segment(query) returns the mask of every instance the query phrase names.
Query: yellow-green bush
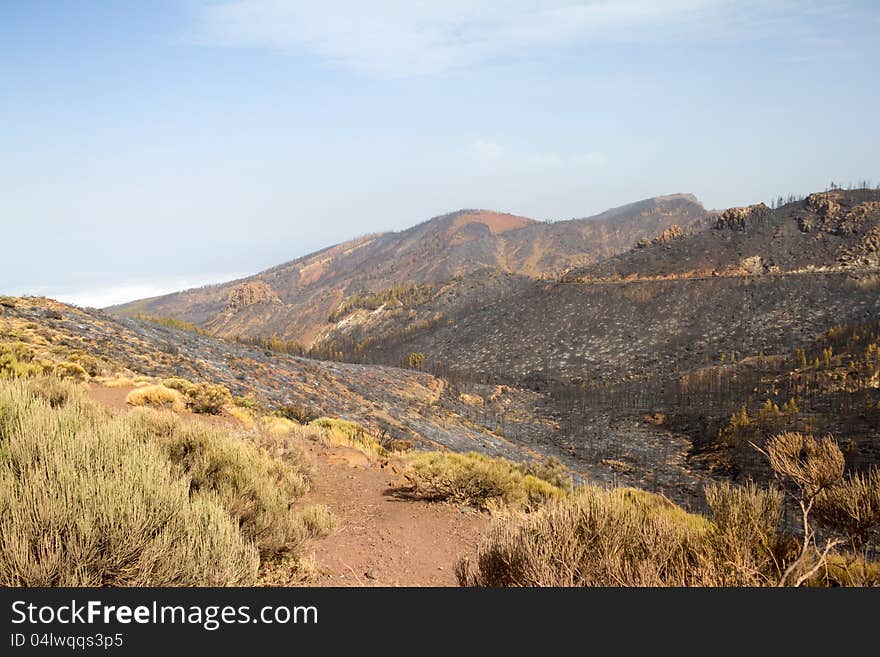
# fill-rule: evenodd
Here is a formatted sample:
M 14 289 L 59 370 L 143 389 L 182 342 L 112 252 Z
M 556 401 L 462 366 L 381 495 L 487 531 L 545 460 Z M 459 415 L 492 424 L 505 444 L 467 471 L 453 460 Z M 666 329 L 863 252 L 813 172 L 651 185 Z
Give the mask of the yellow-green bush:
M 104 374 L 109 368 L 107 363 L 94 355 L 79 351 L 75 351 L 67 354 L 67 360 L 80 365 L 90 377 L 94 377 Z
M 62 406 L 72 399 L 84 399 L 84 392 L 70 380 L 63 380 L 56 377 L 38 377 L 40 378 L 28 379 L 24 384 L 25 389 L 31 394 L 49 403 L 52 408 L 57 408 Z
M 240 585 L 255 582 L 259 560 L 257 549 L 243 536 L 234 519 L 211 495 L 192 494 L 188 481 L 168 459 L 161 446 L 136 436 L 126 417 L 114 417 L 98 409 L 71 385 L 66 400 L 56 408 L 32 393 L 24 383 L 0 383 L 0 586 L 89 586 Z
M 462 504 L 470 504 L 483 508 L 490 508 L 503 504 L 532 508 L 550 499 L 564 496 L 562 488 L 528 473 L 528 467 L 500 457 L 493 458 L 474 452 L 462 453 L 433 451 L 429 452 L 417 452 L 408 457 L 406 475 L 416 494 L 429 499 L 450 501 Z
M 172 377 L 161 382 L 166 387 L 178 391 L 186 398 L 187 407 L 195 413 L 206 414 L 219 414 L 224 406 L 232 404 L 233 400 L 229 391 L 225 386 L 206 383 L 193 383 L 181 377 Z
M 249 441 L 230 438 L 228 432 L 202 423 L 181 421 L 172 415 L 139 408 L 131 417 L 136 434 L 161 445 L 168 459 L 189 479 L 192 493 L 210 494 L 237 520 L 244 536 L 254 541 L 263 556 L 296 550 L 308 535 L 302 520 L 292 509 L 293 503 L 309 489 L 304 474 Z
M 0 342 L 0 379 L 30 378 L 42 375 L 51 365 L 39 359 L 35 350 L 29 345 L 20 341 L 14 342 Z
M 184 395 L 195 385 L 187 379 L 180 377 L 171 377 L 165 379 L 161 382 L 165 387 L 176 390 Z
M 56 364 L 52 370 L 52 374 L 56 377 L 64 379 L 66 378 L 81 382 L 85 382 L 89 380 L 90 376 L 83 366 L 78 363 L 66 361 Z
M 308 427 L 322 429 L 327 440 L 334 446 L 342 445 L 352 447 L 361 451 L 373 458 L 381 456 L 387 456 L 387 451 L 381 443 L 362 426 L 354 422 L 335 418 L 322 417 L 309 422 Z
M 271 415 L 288 419 L 302 425 L 306 425 L 317 417 L 317 414 L 307 407 L 287 404 L 275 409 Z
M 249 396 L 236 396 L 232 399 L 234 406 L 248 410 L 257 415 L 264 415 L 268 413 L 268 410 L 265 404 L 256 398 Z
M 229 415 L 238 420 L 247 429 L 252 429 L 254 426 L 254 419 L 250 411 L 246 408 L 235 406 L 231 406 L 226 409 Z
M 155 408 L 170 410 L 174 412 L 182 412 L 186 408 L 182 397 L 180 393 L 174 389 L 168 388 L 163 385 L 148 385 L 132 390 L 126 397 L 126 403 L 133 406 L 147 406 Z
M 225 386 L 205 383 L 200 383 L 194 385 L 186 394 L 188 407 L 195 413 L 208 414 L 214 415 L 219 414 L 224 406 L 232 404 L 232 397 L 229 391 Z
M 458 580 L 464 585 L 495 586 L 756 586 L 776 583 L 780 574 L 778 565 L 784 558 L 785 543 L 779 541 L 776 527 L 781 511 L 781 497 L 777 492 L 723 485 L 709 494 L 715 520 L 686 512 L 663 497 L 631 489 L 603 490 L 589 485 L 569 496 L 555 499 L 530 514 L 508 512 L 497 518 L 475 561 L 464 560 L 457 565 Z
M 282 436 L 287 435 L 296 429 L 299 425 L 284 417 L 268 416 L 260 419 L 260 426 L 263 431 L 275 436 Z
M 313 538 L 318 538 L 326 536 L 330 534 L 334 528 L 336 523 L 334 516 L 325 505 L 313 505 L 303 510 L 300 515 L 303 524 L 309 536 Z

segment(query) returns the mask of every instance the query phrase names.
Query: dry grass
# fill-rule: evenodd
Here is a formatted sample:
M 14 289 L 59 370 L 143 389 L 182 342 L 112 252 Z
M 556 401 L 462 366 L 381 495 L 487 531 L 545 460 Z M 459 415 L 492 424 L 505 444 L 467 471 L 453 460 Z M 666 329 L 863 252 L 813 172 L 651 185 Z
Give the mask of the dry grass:
M 255 425 L 254 419 L 249 410 L 236 406 L 230 406 L 225 408 L 225 410 L 229 415 L 237 420 L 247 429 L 253 429 Z
M 232 395 L 225 386 L 206 383 L 194 383 L 180 377 L 173 377 L 163 380 L 162 384 L 166 387 L 177 391 L 184 396 L 187 407 L 194 413 L 215 415 L 220 414 L 224 407 L 233 405 Z
M 183 412 L 186 406 L 180 393 L 174 389 L 168 388 L 163 385 L 150 385 L 139 388 L 136 388 L 126 395 L 126 403 L 132 406 L 144 406 L 176 412 Z
M 165 457 L 158 446 L 139 439 L 124 418 L 114 418 L 86 401 L 82 392 L 69 384 L 66 403 L 55 409 L 21 383 L 1 383 L 0 388 L 0 562 L 0 584 L 10 586 L 90 586 L 239 585 L 254 582 L 259 562 L 257 550 L 239 531 L 233 518 L 210 496 L 190 494 L 188 483 Z
M 880 527 L 880 469 L 874 467 L 863 473 L 854 473 L 846 477 L 835 486 L 823 490 L 817 498 L 815 509 L 816 518 L 821 525 L 847 537 L 854 548 L 869 542 Z
M 429 452 L 416 452 L 406 457 L 407 468 L 405 474 L 416 495 L 427 499 L 473 505 L 483 509 L 490 509 L 505 505 L 534 508 L 550 499 L 563 497 L 565 488 L 537 476 L 538 467 L 527 464 L 520 464 L 501 458 L 493 458 L 473 452 L 467 454 L 433 451 Z
M 233 434 L 195 420 L 185 421 L 173 413 L 142 408 L 118 416 L 88 400 L 82 387 L 55 378 L 0 383 L 0 585 L 52 586 L 241 585 L 272 582 L 273 573 L 306 573 L 308 564 L 298 565 L 304 543 L 332 531 L 333 519 L 325 507 L 309 507 L 299 512 L 293 507 L 307 490 L 308 465 L 295 439 L 272 439 L 261 434 Z M 272 570 L 279 561 L 287 565 L 281 570 Z
M 99 377 L 94 380 L 107 388 L 118 388 L 135 387 L 135 382 L 130 378 L 122 375 L 118 376 Z
M 835 485 L 842 479 L 845 465 L 844 457 L 836 442 L 830 435 L 819 439 L 797 432 L 781 432 L 767 441 L 765 453 L 773 470 L 782 477 L 790 479 L 797 487 L 803 489 L 805 497 L 810 498 L 814 497 L 822 491 Z
M 260 426 L 261 430 L 273 436 L 285 436 L 290 434 L 298 429 L 300 425 L 284 417 L 268 416 L 260 419 Z
M 330 534 L 336 526 L 336 521 L 333 515 L 325 505 L 313 505 L 303 510 L 300 515 L 302 521 L 310 537 L 315 538 L 319 538 L 324 537 Z
M 569 497 L 555 499 L 531 514 L 508 512 L 498 517 L 474 562 L 463 560 L 456 569 L 462 585 L 498 586 L 719 586 L 767 584 L 775 570 L 775 542 L 765 545 L 757 538 L 778 516 L 781 497 L 753 488 L 741 492 L 730 487 L 719 488 L 712 493 L 716 521 L 684 511 L 663 497 L 630 489 L 605 490 L 585 486 Z
M 302 520 L 293 510 L 293 503 L 309 490 L 305 474 L 250 441 L 230 438 L 229 432 L 200 423 L 179 421 L 175 416 L 140 408 L 131 418 L 136 434 L 161 446 L 167 457 L 189 481 L 192 493 L 209 494 L 237 520 L 244 536 L 255 543 L 264 557 L 297 550 L 310 535 Z
M 372 459 L 388 456 L 388 452 L 384 446 L 362 426 L 354 422 L 335 418 L 321 417 L 307 424 L 309 428 L 322 430 L 320 437 L 332 446 L 345 446 L 360 450 Z
M 458 578 L 463 585 L 500 586 L 858 586 L 880 584 L 880 563 L 871 560 L 874 533 L 880 526 L 880 473 L 876 470 L 844 476 L 843 454 L 831 436 L 821 439 L 786 431 L 767 440 L 765 455 L 803 513 L 800 532 L 791 533 L 783 527 L 784 492 L 774 486 L 715 484 L 705 490 L 711 518 L 689 513 L 663 497 L 637 490 L 583 487 L 566 496 L 557 495 L 528 514 L 509 510 L 499 516 L 474 561 L 464 560 L 458 566 Z M 481 465 L 485 457 L 464 465 L 462 455 L 446 455 L 439 463 L 426 456 L 427 488 L 451 499 L 479 496 L 504 499 L 497 471 Z M 813 509 L 828 534 L 819 537 L 809 515 Z M 846 543 L 840 537 L 848 537 L 849 551 L 835 549 Z

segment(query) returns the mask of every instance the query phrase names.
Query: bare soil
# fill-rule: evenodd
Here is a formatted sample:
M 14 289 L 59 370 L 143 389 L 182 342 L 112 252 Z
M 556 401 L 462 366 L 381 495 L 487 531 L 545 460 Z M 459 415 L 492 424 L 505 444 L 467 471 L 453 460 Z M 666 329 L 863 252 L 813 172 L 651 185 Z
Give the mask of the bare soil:
M 471 509 L 410 499 L 400 493 L 406 484 L 394 464 L 370 462 L 361 452 L 346 448 L 330 448 L 315 444 L 306 444 L 306 449 L 311 458 L 314 472 L 311 491 L 303 500 L 303 504 L 325 504 L 337 519 L 337 527 L 330 536 L 313 544 L 318 573 L 313 586 L 456 586 L 454 566 L 459 558 L 473 553 L 489 522 L 488 515 Z M 130 408 L 124 400 L 131 387 L 112 388 L 91 384 L 88 389 L 94 399 L 114 409 L 125 410 Z M 212 423 L 234 425 L 234 418 L 223 416 L 198 416 Z
M 463 556 L 473 553 L 488 524 L 488 515 L 467 508 L 408 499 L 398 493 L 403 481 L 390 464 L 384 468 L 345 463 L 349 455 L 313 447 L 315 473 L 313 489 L 304 502 L 326 504 L 340 522 L 334 534 L 314 544 L 320 573 L 315 584 L 321 586 L 455 586 L 454 564 Z

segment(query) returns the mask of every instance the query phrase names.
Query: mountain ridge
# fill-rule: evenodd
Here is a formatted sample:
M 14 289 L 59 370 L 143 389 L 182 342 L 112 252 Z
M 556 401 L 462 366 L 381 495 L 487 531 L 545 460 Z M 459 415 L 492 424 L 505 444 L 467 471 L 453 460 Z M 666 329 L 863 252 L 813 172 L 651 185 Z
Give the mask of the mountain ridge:
M 537 278 L 554 275 L 571 267 L 593 263 L 630 247 L 640 239 L 659 236 L 673 225 L 691 225 L 712 217 L 692 195 L 676 194 L 638 201 L 591 217 L 555 222 L 542 222 L 517 215 L 486 210 L 462 210 L 438 216 L 401 231 L 364 235 L 233 281 L 140 300 L 109 307 L 108 312 L 125 316 L 143 315 L 169 317 L 192 323 L 222 337 L 254 337 L 274 335 L 309 346 L 332 325 L 328 320 L 332 313 L 354 295 L 377 293 L 402 285 L 440 286 L 455 278 L 485 269 Z

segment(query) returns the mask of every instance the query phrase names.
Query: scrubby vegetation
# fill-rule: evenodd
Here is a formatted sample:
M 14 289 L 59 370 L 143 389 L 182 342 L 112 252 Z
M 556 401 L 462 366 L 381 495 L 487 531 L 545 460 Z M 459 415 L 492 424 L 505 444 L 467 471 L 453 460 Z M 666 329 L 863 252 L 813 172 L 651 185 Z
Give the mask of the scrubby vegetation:
M 357 423 L 341 419 L 322 417 L 309 423 L 309 427 L 322 429 L 324 438 L 333 446 L 343 445 L 363 451 L 368 457 L 375 458 L 388 455 L 388 450 L 365 428 Z
M 319 417 L 313 410 L 302 406 L 286 404 L 276 409 L 272 414 L 275 416 L 288 419 L 302 425 L 306 425 Z
M 224 407 L 233 403 L 232 395 L 225 386 L 206 383 L 194 383 L 180 377 L 172 377 L 161 382 L 165 387 L 176 390 L 184 396 L 188 408 L 195 413 L 216 415 L 220 413 Z
M 878 474 L 844 476 L 842 452 L 833 440 L 786 432 L 768 440 L 765 453 L 779 479 L 803 513 L 799 530 L 790 529 L 783 520 L 784 494 L 775 486 L 719 484 L 708 487 L 706 494 L 711 513 L 709 518 L 686 512 L 663 497 L 642 491 L 581 487 L 568 496 L 557 495 L 531 513 L 507 512 L 499 517 L 475 560 L 462 560 L 456 569 L 462 585 L 497 586 L 712 586 L 857 585 L 880 584 L 880 565 L 867 559 L 871 551 L 862 548 L 880 527 Z M 849 540 L 848 549 L 837 549 Z
M 519 464 L 503 458 L 493 458 L 474 452 L 466 453 L 435 452 L 415 452 L 408 457 L 406 476 L 412 486 L 413 493 L 424 498 L 472 505 L 484 509 L 496 508 L 502 504 L 533 509 L 551 499 L 562 497 L 570 484 L 550 467 L 531 464 Z
M 337 322 L 358 309 L 376 310 L 383 306 L 399 307 L 406 308 L 417 306 L 431 299 L 435 290 L 434 285 L 419 285 L 411 284 L 397 286 L 374 293 L 356 294 L 349 297 L 338 306 L 331 314 L 329 318 L 329 322 Z
M 0 383 L 0 586 L 50 586 L 243 585 L 256 583 L 260 566 L 281 559 L 295 562 L 305 539 L 328 532 L 333 523 L 326 510 L 313 508 L 298 513 L 293 506 L 308 488 L 305 460 L 290 442 L 265 448 L 260 434 L 236 436 L 197 421 L 185 421 L 171 413 L 144 408 L 117 415 L 89 401 L 83 389 L 71 382 L 43 378 Z
M 133 406 L 146 406 L 156 408 L 169 410 L 175 412 L 181 412 L 186 408 L 182 396 L 177 390 L 161 385 L 150 385 L 143 387 L 133 389 L 126 397 L 126 403 Z
M 307 492 L 308 484 L 303 472 L 276 458 L 251 442 L 231 439 L 227 431 L 200 424 L 179 421 L 174 415 L 158 413 L 149 409 L 139 409 L 131 414 L 131 424 L 136 435 L 161 447 L 167 457 L 188 480 L 191 492 L 212 497 L 237 520 L 239 528 L 245 538 L 254 543 L 264 557 L 296 550 L 308 535 L 301 518 L 292 512 L 292 503 Z
M 207 331 L 191 323 L 181 320 L 169 317 L 165 317 L 137 314 L 137 319 L 166 327 L 195 333 L 201 335 L 210 335 Z
M 239 335 L 234 338 L 238 343 L 259 347 L 265 350 L 280 353 L 294 355 L 302 355 L 306 353 L 300 342 L 293 340 L 287 340 L 274 334 L 269 336 L 257 336 Z

